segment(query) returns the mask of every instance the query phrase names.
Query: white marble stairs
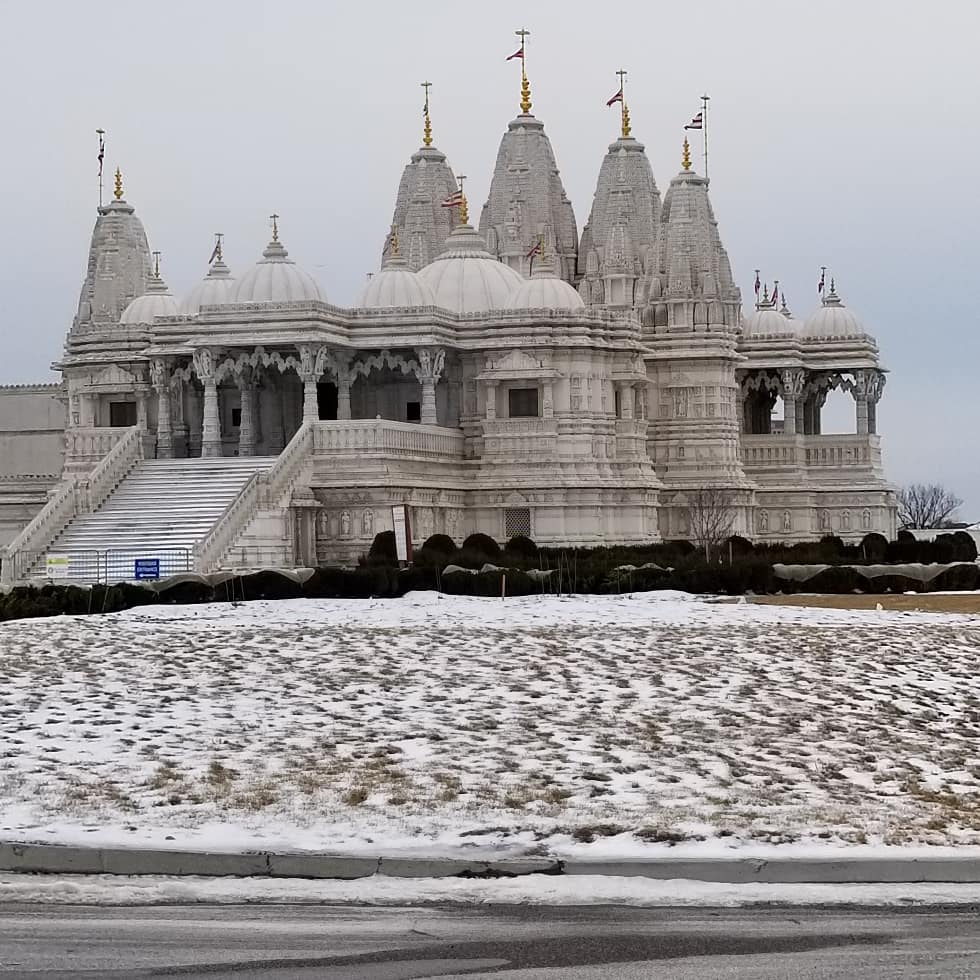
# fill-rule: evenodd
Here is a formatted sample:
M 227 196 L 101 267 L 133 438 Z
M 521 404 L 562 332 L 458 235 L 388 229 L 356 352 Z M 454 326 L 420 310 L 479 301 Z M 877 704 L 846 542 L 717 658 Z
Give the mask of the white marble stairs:
M 268 469 L 277 457 L 230 457 L 226 458 L 155 459 L 138 462 L 97 510 L 74 518 L 47 550 L 47 554 L 69 557 L 69 578 L 74 581 L 117 581 L 134 579 L 136 559 L 159 559 L 161 576 L 193 568 L 193 546 L 206 537 L 229 505 L 236 499 L 253 475 Z

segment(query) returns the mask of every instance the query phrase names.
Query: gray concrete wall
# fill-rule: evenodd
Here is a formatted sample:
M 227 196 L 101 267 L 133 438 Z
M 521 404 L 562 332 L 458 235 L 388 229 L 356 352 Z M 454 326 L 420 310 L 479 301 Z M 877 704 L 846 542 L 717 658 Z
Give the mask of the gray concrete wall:
M 59 400 L 60 385 L 40 385 L 0 386 L 0 477 L 31 475 L 60 475 L 63 463 L 65 416 L 64 404 Z
M 60 479 L 63 466 L 64 448 L 65 406 L 59 399 L 60 385 L 54 384 L 0 386 L 0 548 L 8 544 L 44 506 L 48 492 Z

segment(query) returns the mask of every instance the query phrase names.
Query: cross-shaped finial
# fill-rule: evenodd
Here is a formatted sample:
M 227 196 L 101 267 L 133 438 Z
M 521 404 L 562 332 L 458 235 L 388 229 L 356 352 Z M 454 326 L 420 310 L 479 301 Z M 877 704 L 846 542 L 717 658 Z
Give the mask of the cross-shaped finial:
M 270 217 L 272 224 L 273 231 L 272 242 L 279 242 L 278 235 L 278 228 L 277 221 L 278 223 L 279 214 L 273 213 Z
M 620 89 L 622 90 L 624 84 L 624 80 L 628 73 L 626 70 L 619 69 L 616 73 L 620 80 Z
M 222 247 L 223 233 L 215 233 L 216 242 L 214 252 L 214 258 L 219 261 L 223 259 L 222 252 Z
M 525 42 L 525 38 L 530 35 L 531 32 L 523 28 L 516 31 L 515 30 L 515 34 L 521 38 L 521 43 L 523 47 Z
M 429 89 L 432 85 L 432 83 L 428 81 L 425 81 L 419 84 L 425 89 L 425 102 L 426 112 L 428 109 L 429 93 Z

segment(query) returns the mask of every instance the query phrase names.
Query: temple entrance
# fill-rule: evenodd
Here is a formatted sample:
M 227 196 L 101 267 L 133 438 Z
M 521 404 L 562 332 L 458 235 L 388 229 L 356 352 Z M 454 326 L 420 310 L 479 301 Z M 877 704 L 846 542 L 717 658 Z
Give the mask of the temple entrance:
M 336 384 L 329 382 L 318 382 L 317 389 L 318 416 L 320 420 L 337 420 L 338 390 Z

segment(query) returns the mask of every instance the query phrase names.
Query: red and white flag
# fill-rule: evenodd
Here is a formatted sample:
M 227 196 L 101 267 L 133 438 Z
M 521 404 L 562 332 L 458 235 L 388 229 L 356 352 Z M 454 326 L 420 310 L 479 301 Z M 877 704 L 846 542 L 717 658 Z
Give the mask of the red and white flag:
M 536 255 L 541 254 L 542 250 L 542 245 L 539 239 L 526 255 L 526 258 L 530 258 Z
M 701 130 L 703 127 L 703 111 L 695 115 L 690 123 L 684 126 L 684 130 Z
M 756 277 L 754 285 L 754 291 L 757 298 L 760 291 L 761 286 L 761 282 L 758 271 L 757 269 Z
M 99 136 L 99 143 L 98 164 L 99 166 L 98 175 L 101 179 L 103 175 L 104 147 L 104 136 L 100 131 Z
M 778 295 L 778 285 L 774 285 L 773 292 L 772 291 L 771 301 L 774 306 L 777 303 Z
M 524 48 L 523 43 L 520 48 L 514 53 L 506 58 L 505 60 L 512 60 L 515 58 L 524 59 Z
M 444 200 L 441 204 L 442 207 L 448 208 L 461 206 L 463 201 L 463 196 L 462 191 L 457 190 L 457 191 Z
M 624 98 L 623 88 L 619 88 L 621 89 L 612 97 L 606 103 L 607 107 L 611 107 L 614 103 L 618 102 L 622 103 Z
M 820 278 L 817 289 L 818 289 L 818 294 L 822 294 L 824 290 L 825 286 L 825 269 L 822 269 Z

